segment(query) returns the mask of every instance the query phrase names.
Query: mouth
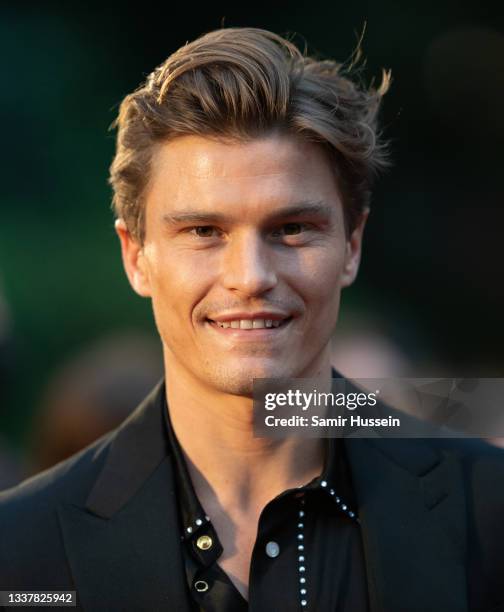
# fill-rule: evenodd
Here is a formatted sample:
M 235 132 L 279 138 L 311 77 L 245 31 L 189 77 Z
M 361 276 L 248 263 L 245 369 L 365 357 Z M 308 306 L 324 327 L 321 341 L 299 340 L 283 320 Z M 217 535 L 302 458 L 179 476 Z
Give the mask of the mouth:
M 282 319 L 264 319 L 260 318 L 252 319 L 240 319 L 225 321 L 217 321 L 207 318 L 206 321 L 213 327 L 220 331 L 231 332 L 243 332 L 252 334 L 268 332 L 269 334 L 287 326 L 292 321 L 293 317 L 290 316 Z

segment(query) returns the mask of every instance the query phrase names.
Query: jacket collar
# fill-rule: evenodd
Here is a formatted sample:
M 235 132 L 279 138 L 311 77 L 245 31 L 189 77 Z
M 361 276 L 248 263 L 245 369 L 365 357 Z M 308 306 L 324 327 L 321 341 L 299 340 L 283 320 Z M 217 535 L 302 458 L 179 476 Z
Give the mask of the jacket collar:
M 163 411 L 165 392 L 165 384 L 162 380 L 117 430 L 110 447 L 108 459 L 87 500 L 86 506 L 89 511 L 104 518 L 110 518 L 124 506 L 138 491 L 150 475 L 169 454 L 170 448 L 166 434 Z

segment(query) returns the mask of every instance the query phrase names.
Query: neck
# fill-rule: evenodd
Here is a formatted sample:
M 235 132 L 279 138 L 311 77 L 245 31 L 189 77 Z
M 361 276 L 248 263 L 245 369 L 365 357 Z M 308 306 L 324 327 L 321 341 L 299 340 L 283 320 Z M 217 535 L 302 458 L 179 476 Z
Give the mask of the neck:
M 206 506 L 219 507 L 233 505 L 237 512 L 244 515 L 257 513 L 268 501 L 286 489 L 303 485 L 323 471 L 324 447 L 322 439 L 294 437 L 278 439 L 253 437 L 253 402 L 252 398 L 225 394 L 207 387 L 182 368 L 174 368 L 171 362 L 166 383 L 167 401 L 174 430 L 184 453 L 192 480 L 199 498 L 206 501 Z M 317 368 L 318 378 L 323 386 L 331 385 L 331 369 L 328 359 L 325 367 Z M 310 372 L 305 372 L 302 377 L 316 377 Z

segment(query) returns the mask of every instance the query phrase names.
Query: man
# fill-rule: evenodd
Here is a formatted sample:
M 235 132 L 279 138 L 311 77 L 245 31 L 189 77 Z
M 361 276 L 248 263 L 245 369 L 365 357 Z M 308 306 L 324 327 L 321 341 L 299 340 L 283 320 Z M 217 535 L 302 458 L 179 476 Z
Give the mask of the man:
M 390 80 L 386 73 L 379 90 L 362 90 L 348 79 L 337 64 L 304 58 L 292 44 L 269 32 L 246 28 L 215 31 L 180 49 L 150 75 L 144 85 L 124 99 L 119 113 L 117 151 L 110 173 L 125 271 L 135 292 L 151 299 L 164 353 L 165 379 L 122 426 L 70 460 L 4 494 L 0 503 L 1 588 L 15 590 L 76 589 L 79 607 L 85 610 L 190 610 L 444 612 L 504 610 L 501 591 L 504 493 L 501 486 L 504 464 L 501 453 L 485 446 L 410 440 L 265 439 L 253 437 L 252 384 L 254 378 L 312 378 L 330 384 L 329 341 L 337 320 L 341 290 L 353 282 L 358 270 L 372 178 L 385 164 L 384 146 L 376 132 L 376 112 Z

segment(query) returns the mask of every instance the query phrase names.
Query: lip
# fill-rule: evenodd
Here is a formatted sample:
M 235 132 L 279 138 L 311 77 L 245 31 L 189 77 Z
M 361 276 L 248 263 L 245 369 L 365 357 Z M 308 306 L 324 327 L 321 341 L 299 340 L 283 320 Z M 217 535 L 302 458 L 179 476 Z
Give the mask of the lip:
M 226 322 L 234 320 L 247 320 L 258 319 L 283 320 L 293 316 L 288 313 L 284 313 L 276 311 L 271 311 L 263 310 L 251 313 L 241 312 L 236 312 L 220 314 L 221 315 L 207 317 L 208 320 L 218 323 Z

